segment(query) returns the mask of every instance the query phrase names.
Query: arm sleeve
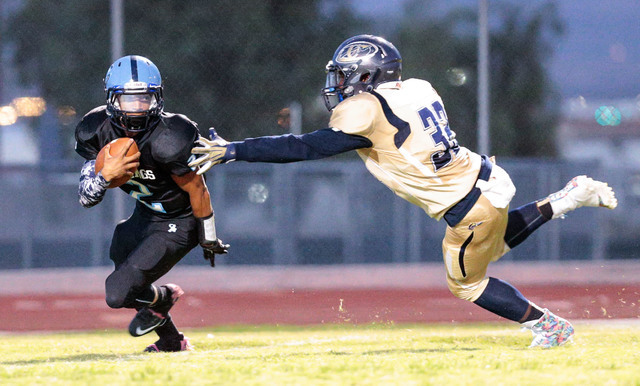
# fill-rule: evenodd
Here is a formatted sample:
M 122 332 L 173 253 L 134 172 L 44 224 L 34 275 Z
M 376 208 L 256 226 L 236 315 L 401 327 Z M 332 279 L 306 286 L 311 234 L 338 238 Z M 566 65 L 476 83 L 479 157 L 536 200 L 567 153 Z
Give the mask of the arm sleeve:
M 358 135 L 347 134 L 339 130 L 323 129 L 301 135 L 294 135 L 290 134 L 279 136 L 252 138 L 232 143 L 235 149 L 235 159 L 252 162 L 286 163 L 299 161 L 320 159 L 357 149 L 371 147 L 373 143 L 368 139 Z
M 78 191 L 79 199 L 80 204 L 85 208 L 89 208 L 94 206 L 101 202 L 106 192 L 109 183 L 105 180 L 100 172 L 96 176 L 95 171 L 95 160 L 91 160 L 85 162 L 82 168 L 81 173 Z

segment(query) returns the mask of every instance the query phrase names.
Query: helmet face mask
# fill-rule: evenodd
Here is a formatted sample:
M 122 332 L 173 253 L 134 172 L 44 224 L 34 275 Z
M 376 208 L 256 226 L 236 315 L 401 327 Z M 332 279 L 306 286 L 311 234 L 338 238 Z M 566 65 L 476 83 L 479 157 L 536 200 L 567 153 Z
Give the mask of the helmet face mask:
M 121 58 L 112 64 L 105 77 L 105 89 L 107 100 L 107 113 L 115 125 L 123 129 L 128 133 L 138 133 L 146 130 L 156 121 L 163 110 L 164 103 L 162 82 L 160 74 L 156 66 L 149 60 L 140 56 L 133 55 Z
M 156 94 L 147 93 L 141 94 L 127 94 L 123 93 L 121 94 L 114 94 L 116 99 L 113 104 L 119 108 L 119 109 L 132 115 L 145 113 L 147 111 L 156 107 L 158 103 L 157 99 L 155 97 Z
M 325 85 L 322 92 L 326 107 L 330 111 L 343 100 L 359 93 L 372 91 L 378 84 L 389 81 L 396 81 L 401 79 L 402 59 L 397 49 L 389 42 L 382 38 L 371 35 L 359 35 L 348 39 L 340 45 L 327 65 L 326 70 L 327 75 Z
M 326 107 L 330 110 L 343 100 L 344 98 L 342 90 L 344 82 L 345 76 L 339 67 L 334 65 L 332 60 L 326 65 L 326 77 L 325 86 L 322 91 Z

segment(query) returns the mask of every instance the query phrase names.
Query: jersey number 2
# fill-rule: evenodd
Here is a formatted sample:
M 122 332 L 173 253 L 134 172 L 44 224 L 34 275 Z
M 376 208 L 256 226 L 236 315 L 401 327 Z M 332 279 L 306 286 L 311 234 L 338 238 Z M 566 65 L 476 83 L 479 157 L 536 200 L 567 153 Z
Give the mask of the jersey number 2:
M 153 202 L 149 203 L 144 200 L 153 195 L 144 184 L 136 181 L 130 180 L 126 183 L 132 185 L 132 189 L 127 193 L 135 199 L 149 208 L 157 212 L 166 213 L 166 212 L 162 204 L 157 202 Z

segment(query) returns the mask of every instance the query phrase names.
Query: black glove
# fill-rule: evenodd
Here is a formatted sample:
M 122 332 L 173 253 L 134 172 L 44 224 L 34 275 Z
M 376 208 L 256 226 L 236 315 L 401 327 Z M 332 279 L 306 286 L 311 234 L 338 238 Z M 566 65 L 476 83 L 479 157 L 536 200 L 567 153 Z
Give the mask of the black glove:
M 220 239 L 216 239 L 216 241 L 211 243 L 201 243 L 201 246 L 203 249 L 204 260 L 209 260 L 211 267 L 215 267 L 215 254 L 227 254 L 230 246 L 229 244 L 224 244 Z

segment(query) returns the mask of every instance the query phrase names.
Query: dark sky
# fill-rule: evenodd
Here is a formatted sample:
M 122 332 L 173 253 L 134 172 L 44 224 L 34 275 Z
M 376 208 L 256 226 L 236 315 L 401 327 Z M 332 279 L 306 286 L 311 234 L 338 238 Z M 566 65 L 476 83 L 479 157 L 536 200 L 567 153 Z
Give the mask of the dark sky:
M 552 78 L 562 96 L 569 99 L 580 96 L 592 99 L 635 99 L 640 93 L 640 0 L 555 0 L 561 18 L 565 24 L 565 34 L 554 44 L 554 55 L 547 63 Z M 356 10 L 369 15 L 394 15 L 405 0 L 372 1 L 368 0 L 351 0 Z M 478 0 L 425 0 L 425 4 L 434 12 L 441 12 L 452 7 L 469 7 L 477 9 Z M 527 0 L 528 7 L 537 7 L 546 2 L 540 0 Z M 500 6 L 500 1 L 488 0 L 490 11 Z M 505 0 L 509 2 L 522 2 L 518 0 Z
M 611 0 L 607 1 L 585 0 L 574 1 L 562 0 L 558 2 L 561 15 L 564 19 L 567 27 L 567 32 L 562 40 L 556 45 L 554 58 L 550 62 L 551 74 L 559 86 L 564 96 L 571 97 L 577 96 L 611 98 L 635 98 L 640 92 L 640 3 L 636 0 Z

